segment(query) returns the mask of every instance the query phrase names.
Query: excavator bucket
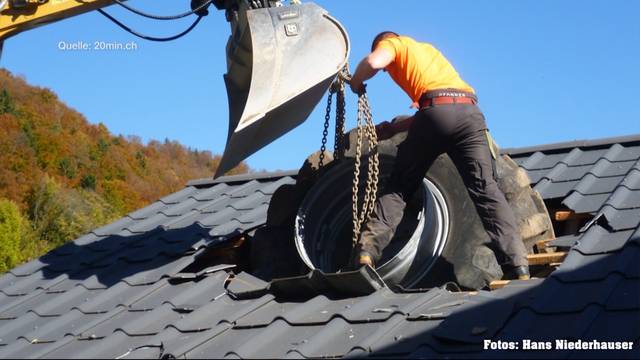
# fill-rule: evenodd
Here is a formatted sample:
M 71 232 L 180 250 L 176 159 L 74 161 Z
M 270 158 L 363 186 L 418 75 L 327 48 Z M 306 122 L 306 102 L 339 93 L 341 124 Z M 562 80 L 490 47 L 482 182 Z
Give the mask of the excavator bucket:
M 231 20 L 232 34 L 227 45 L 227 72 L 224 77 L 228 95 L 229 109 L 229 129 L 226 147 L 215 177 L 220 176 L 257 151 L 302 123 L 317 105 L 347 60 L 349 51 L 349 41 L 345 29 L 322 8 L 313 3 L 297 5 L 241 10 L 235 12 Z

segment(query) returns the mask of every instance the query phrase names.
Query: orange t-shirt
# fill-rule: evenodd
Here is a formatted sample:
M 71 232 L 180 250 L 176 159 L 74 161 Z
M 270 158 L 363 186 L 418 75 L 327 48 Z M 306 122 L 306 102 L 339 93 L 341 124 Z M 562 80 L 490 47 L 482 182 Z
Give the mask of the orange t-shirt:
M 375 48 L 383 47 L 393 54 L 395 60 L 385 68 L 392 78 L 409 96 L 414 102 L 418 102 L 422 94 L 428 91 L 439 89 L 455 89 L 468 92 L 475 93 L 474 89 L 464 82 L 454 68 L 442 54 L 432 44 L 418 42 L 409 37 L 401 36 L 384 39 Z

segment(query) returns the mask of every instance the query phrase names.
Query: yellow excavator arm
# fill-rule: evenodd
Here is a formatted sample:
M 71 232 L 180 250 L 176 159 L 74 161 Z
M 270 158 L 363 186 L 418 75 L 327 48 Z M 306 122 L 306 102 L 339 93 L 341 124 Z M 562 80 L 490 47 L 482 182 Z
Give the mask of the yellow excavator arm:
M 227 72 L 224 76 L 229 104 L 229 127 L 226 149 L 215 177 L 223 174 L 252 154 L 305 121 L 347 61 L 349 50 L 349 41 L 345 29 L 322 8 L 311 2 L 301 4 L 299 0 L 291 0 L 286 4 L 281 0 L 191 0 L 191 11 L 181 15 L 197 14 L 198 18 L 182 35 L 191 30 L 206 13 L 206 8 L 213 3 L 217 9 L 226 11 L 226 18 L 231 26 L 231 34 L 226 45 Z M 121 0 L 0 0 L 0 47 L 4 40 L 23 31 L 94 10 L 98 10 L 125 30 L 149 40 L 159 39 L 139 35 L 100 9 L 116 3 L 140 15 L 157 19 L 127 5 Z M 179 36 L 162 39 L 173 39 Z
M 1 7 L 0 14 L 0 41 L 3 41 L 12 36 L 24 31 L 46 24 L 81 14 L 113 4 L 113 0 L 15 0 L 2 0 L 0 3 Z

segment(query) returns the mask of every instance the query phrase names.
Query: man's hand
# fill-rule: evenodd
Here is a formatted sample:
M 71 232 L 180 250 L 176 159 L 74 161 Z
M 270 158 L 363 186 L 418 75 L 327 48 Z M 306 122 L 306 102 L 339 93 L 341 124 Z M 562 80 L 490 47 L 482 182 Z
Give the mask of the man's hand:
M 396 132 L 392 124 L 387 121 L 384 121 L 379 124 L 375 127 L 378 140 L 380 141 L 388 139 L 392 137 L 396 134 Z
M 359 81 L 354 81 L 352 78 L 352 80 L 349 85 L 350 85 L 351 90 L 356 94 L 360 96 L 361 95 L 365 92 L 366 88 L 366 85 L 363 83 Z

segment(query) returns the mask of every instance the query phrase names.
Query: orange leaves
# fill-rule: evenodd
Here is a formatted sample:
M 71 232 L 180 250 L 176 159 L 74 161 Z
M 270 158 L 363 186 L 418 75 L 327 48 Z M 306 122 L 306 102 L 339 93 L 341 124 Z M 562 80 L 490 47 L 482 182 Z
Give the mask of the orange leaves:
M 79 113 L 63 104 L 50 89 L 29 86 L 23 79 L 15 77 L 5 70 L 0 70 L 0 197 L 16 202 L 22 213 L 41 218 L 28 218 L 36 227 L 35 241 L 46 239 L 56 243 L 73 240 L 77 232 L 96 227 L 143 206 L 181 188 L 191 179 L 212 177 L 221 159 L 207 151 L 192 150 L 175 141 L 150 141 L 146 146 L 138 136 L 114 136 L 103 123 L 91 124 Z M 40 194 L 52 210 L 64 209 L 64 215 L 49 223 L 42 221 L 42 213 L 27 210 L 34 204 L 34 194 Z M 243 163 L 231 173 L 239 173 L 249 171 Z M 50 248 L 54 244 L 47 243 L 36 246 L 40 249 Z M 43 188 L 43 182 L 50 185 Z

